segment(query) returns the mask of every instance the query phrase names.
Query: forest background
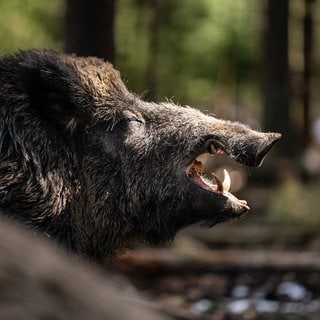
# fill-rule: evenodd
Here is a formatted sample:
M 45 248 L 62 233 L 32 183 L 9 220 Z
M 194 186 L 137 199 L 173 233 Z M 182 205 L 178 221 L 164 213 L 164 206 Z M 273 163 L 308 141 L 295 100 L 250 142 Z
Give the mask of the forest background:
M 169 296 L 165 304 L 188 312 L 186 316 L 179 315 L 178 319 L 318 319 L 320 311 L 320 281 L 318 253 L 320 249 L 320 99 L 320 0 L 71 0 L 0 0 L 0 54 L 10 53 L 20 49 L 39 47 L 83 55 L 93 55 L 110 61 L 120 70 L 127 87 L 145 100 L 162 101 L 168 99 L 176 103 L 190 105 L 221 118 L 244 122 L 256 129 L 281 132 L 283 137 L 267 157 L 260 169 L 245 169 L 220 158 L 216 163 L 215 173 L 227 165 L 231 175 L 233 189 L 240 198 L 247 199 L 252 210 L 246 220 L 207 230 L 193 231 L 191 244 L 187 233 L 187 251 L 180 247 L 168 260 L 168 253 L 150 252 L 146 255 L 135 253 L 131 260 L 119 265 L 119 270 L 129 274 L 129 279 L 138 279 L 137 287 L 149 292 L 158 302 Z M 291 294 L 300 288 L 306 293 L 297 299 Z M 289 283 L 291 288 L 285 295 L 278 290 Z M 261 294 L 258 302 L 256 293 Z M 292 313 L 286 318 L 287 310 Z

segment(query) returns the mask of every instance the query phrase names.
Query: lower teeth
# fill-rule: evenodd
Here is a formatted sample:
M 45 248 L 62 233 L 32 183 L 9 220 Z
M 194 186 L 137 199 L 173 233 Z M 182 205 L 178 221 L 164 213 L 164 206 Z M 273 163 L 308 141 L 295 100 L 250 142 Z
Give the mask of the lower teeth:
M 223 185 L 217 176 L 212 172 L 212 176 L 214 181 L 215 181 L 217 188 L 217 192 L 223 192 Z

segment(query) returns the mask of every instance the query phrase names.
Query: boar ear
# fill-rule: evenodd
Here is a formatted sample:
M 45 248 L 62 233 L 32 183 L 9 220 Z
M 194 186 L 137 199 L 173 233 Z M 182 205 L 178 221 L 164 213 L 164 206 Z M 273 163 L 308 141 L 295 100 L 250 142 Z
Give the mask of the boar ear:
M 41 118 L 45 120 L 48 125 L 54 127 L 59 130 L 68 131 L 73 131 L 79 121 L 77 114 L 76 105 L 74 101 L 74 95 L 72 90 L 76 91 L 74 80 L 68 71 L 60 68 L 51 66 L 51 68 L 29 70 L 25 83 L 31 107 Z

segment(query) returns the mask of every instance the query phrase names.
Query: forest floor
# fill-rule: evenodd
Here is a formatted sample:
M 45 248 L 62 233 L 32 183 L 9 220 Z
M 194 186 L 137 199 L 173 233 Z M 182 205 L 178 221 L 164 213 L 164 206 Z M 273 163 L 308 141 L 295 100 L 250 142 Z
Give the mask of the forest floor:
M 216 226 L 212 229 L 190 228 L 182 232 L 175 243 L 168 247 L 159 249 L 141 248 L 127 253 L 118 260 L 115 267 L 120 276 L 131 282 L 154 306 L 171 315 L 173 319 L 226 320 L 252 319 L 259 320 L 315 320 L 320 318 L 320 232 L 297 226 L 276 226 L 251 219 Z

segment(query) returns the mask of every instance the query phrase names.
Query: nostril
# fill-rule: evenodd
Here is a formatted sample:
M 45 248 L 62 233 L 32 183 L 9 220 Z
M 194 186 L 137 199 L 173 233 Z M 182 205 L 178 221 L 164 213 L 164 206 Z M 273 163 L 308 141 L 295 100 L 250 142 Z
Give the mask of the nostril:
M 237 144 L 234 144 L 232 148 L 231 155 L 236 161 L 245 165 L 249 167 L 256 167 L 261 165 L 265 157 L 270 150 L 277 142 L 281 138 L 281 134 L 273 133 L 261 133 L 253 138 L 244 140 Z
M 261 166 L 262 163 L 265 157 L 272 147 L 278 142 L 281 137 L 281 134 L 277 133 L 269 133 L 267 139 L 266 143 L 261 146 L 256 155 L 255 167 L 256 166 Z

